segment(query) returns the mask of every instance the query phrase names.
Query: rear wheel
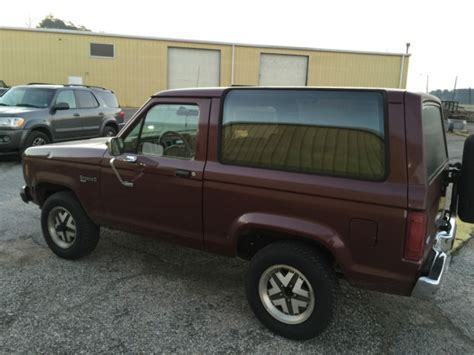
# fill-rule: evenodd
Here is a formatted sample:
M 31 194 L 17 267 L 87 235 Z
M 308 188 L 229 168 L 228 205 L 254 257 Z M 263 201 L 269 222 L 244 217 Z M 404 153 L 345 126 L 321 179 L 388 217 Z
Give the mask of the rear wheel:
M 246 292 L 248 301 L 257 318 L 269 329 L 278 334 L 291 339 L 305 340 L 316 336 L 326 329 L 332 318 L 336 300 L 336 280 L 334 272 L 323 255 L 312 249 L 302 244 L 291 242 L 277 242 L 266 247 L 257 253 L 251 262 L 246 280 Z
M 72 193 L 66 192 L 59 192 L 52 195 L 47 199 L 42 208 L 41 220 L 43 235 L 50 249 L 57 255 L 66 259 L 76 259 L 85 256 L 94 250 L 98 242 L 100 231 L 99 227 L 92 222 Z
M 112 137 L 116 136 L 117 132 L 117 129 L 116 131 L 115 127 L 109 125 L 105 127 L 103 131 L 102 136 L 107 137 Z

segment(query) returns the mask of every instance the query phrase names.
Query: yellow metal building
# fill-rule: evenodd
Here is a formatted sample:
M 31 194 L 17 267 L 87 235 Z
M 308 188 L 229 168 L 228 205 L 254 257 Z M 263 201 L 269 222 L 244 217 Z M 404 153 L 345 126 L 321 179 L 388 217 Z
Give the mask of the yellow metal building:
M 408 69 L 409 55 L 392 53 L 361 52 L 302 48 L 280 47 L 139 37 L 75 31 L 11 28 L 0 27 L 0 79 L 13 86 L 32 82 L 51 83 L 79 83 L 106 87 L 116 91 L 122 106 L 138 107 L 153 93 L 170 88 L 201 86 L 260 85 L 347 86 L 405 88 Z

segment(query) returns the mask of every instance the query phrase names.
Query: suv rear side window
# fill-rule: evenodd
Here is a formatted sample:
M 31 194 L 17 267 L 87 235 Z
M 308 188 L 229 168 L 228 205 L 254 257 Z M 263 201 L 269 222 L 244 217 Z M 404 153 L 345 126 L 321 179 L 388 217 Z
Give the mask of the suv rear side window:
M 222 125 L 220 158 L 222 163 L 309 173 L 315 173 L 372 180 L 382 180 L 385 174 L 384 98 L 381 92 L 359 91 L 319 90 L 270 90 L 235 90 L 228 93 L 225 100 Z
M 425 166 L 428 179 L 430 179 L 435 175 L 439 168 L 441 168 L 448 159 L 443 127 L 443 123 L 440 106 L 434 104 L 424 104 L 422 114 L 423 138 L 423 142 L 425 158 Z
M 77 100 L 78 107 L 83 109 L 86 108 L 94 108 L 98 107 L 98 103 L 96 99 L 91 92 L 84 90 L 77 90 L 75 91 Z

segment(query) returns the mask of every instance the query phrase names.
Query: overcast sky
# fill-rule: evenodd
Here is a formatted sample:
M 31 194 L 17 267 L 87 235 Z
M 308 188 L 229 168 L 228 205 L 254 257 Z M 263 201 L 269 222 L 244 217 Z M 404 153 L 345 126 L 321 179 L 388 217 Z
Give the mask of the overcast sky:
M 82 25 L 96 32 L 243 43 L 386 52 L 405 52 L 405 43 L 410 42 L 411 55 L 407 88 L 425 92 L 427 76 L 429 75 L 429 89 L 453 89 L 455 77 L 458 76 L 457 88 L 474 87 L 474 2 L 466 0 L 437 1 L 411 0 L 382 1 L 368 0 L 334 0 L 330 1 L 290 0 L 247 0 L 231 1 L 191 0 L 153 1 L 135 0 L 131 1 L 89 0 L 70 1 L 66 0 L 4 0 L 0 16 L 0 26 L 21 27 L 35 27 L 48 13 L 77 25 Z

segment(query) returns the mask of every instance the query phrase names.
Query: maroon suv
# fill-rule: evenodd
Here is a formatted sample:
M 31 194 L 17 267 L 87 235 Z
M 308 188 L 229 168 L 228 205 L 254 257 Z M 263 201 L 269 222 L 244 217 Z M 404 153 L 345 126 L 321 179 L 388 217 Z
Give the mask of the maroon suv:
M 334 311 L 338 273 L 353 285 L 401 295 L 431 296 L 439 286 L 456 230 L 455 218 L 458 209 L 463 221 L 474 222 L 473 189 L 472 185 L 474 137 L 467 140 L 463 164 L 449 165 L 440 102 L 436 97 L 402 91 L 379 89 L 277 88 L 243 88 L 193 89 L 166 91 L 153 96 L 115 137 L 34 147 L 26 151 L 23 161 L 26 184 L 21 193 L 24 202 L 33 201 L 40 206 L 43 234 L 51 250 L 62 258 L 75 259 L 90 253 L 97 245 L 101 226 L 165 238 L 177 243 L 221 254 L 250 260 L 245 287 L 250 306 L 262 323 L 275 332 L 289 338 L 307 340 L 327 328 Z

